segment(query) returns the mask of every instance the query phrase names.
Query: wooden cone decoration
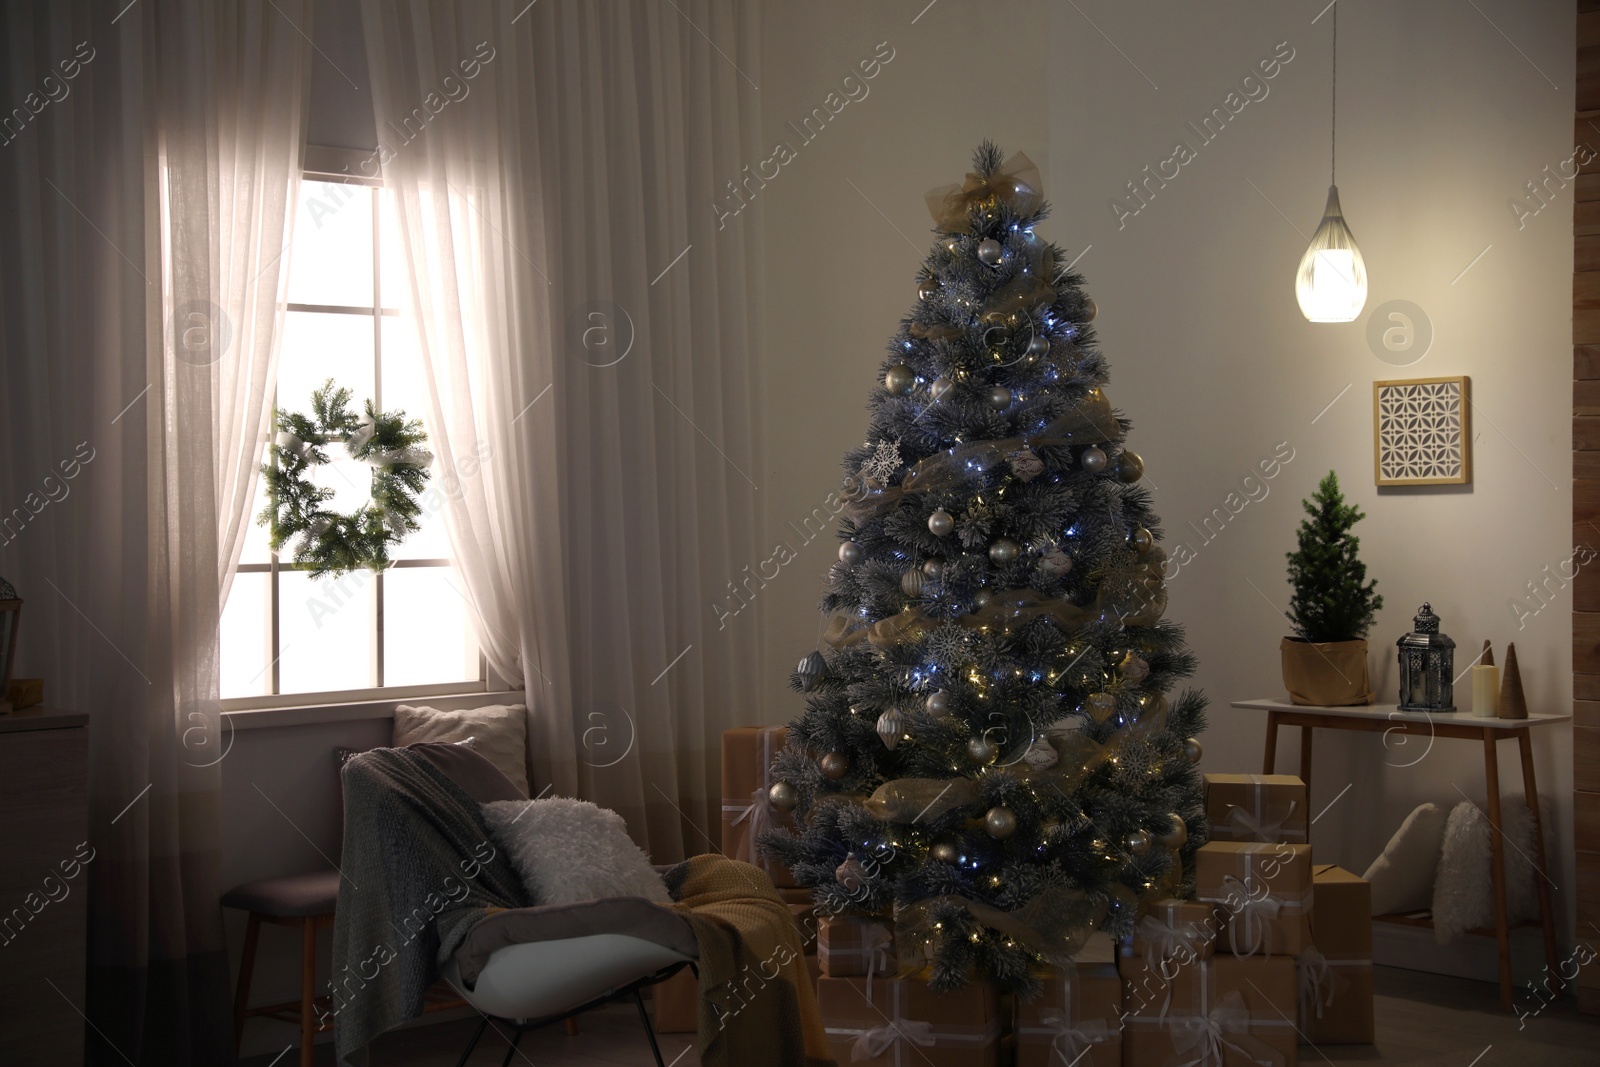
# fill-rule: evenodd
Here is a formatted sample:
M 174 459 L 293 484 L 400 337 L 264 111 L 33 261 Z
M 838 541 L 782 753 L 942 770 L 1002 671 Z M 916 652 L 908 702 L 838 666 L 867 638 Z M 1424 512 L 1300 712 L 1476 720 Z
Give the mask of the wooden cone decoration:
M 1485 639 L 1483 643 L 1483 651 L 1476 665 L 1482 666 L 1494 666 L 1495 662 L 1491 643 L 1489 639 Z
M 1506 661 L 1502 676 L 1502 684 L 1497 707 L 1497 714 L 1500 719 L 1528 719 L 1528 710 L 1519 670 L 1514 643 L 1508 643 L 1506 653 Z

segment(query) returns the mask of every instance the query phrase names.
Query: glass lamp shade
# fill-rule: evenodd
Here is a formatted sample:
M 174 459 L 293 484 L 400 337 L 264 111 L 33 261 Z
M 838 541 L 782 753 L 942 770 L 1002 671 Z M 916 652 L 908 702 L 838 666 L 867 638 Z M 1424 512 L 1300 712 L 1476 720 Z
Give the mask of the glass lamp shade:
M 1364 307 L 1368 287 L 1363 258 L 1343 218 L 1336 186 L 1330 186 L 1325 214 L 1300 263 L 1296 281 L 1296 295 L 1303 314 L 1311 322 L 1352 322 Z

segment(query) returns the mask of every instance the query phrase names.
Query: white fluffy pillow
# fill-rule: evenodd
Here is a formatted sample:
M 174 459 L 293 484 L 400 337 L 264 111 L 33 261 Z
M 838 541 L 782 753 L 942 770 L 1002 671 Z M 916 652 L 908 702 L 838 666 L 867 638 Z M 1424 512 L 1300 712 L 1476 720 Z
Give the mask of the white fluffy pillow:
M 1449 811 L 1441 805 L 1429 803 L 1420 806 L 1409 815 L 1378 858 L 1374 860 L 1362 877 L 1371 883 L 1371 909 L 1373 916 L 1427 910 L 1432 904 L 1436 868 L 1439 864 Z
M 525 704 L 495 705 L 455 711 L 438 710 L 427 706 L 414 707 L 401 704 L 396 707 L 393 724 L 392 745 L 400 747 L 419 742 L 456 742 L 471 738 L 476 742 L 475 750 L 496 766 L 526 797 L 530 792 L 527 772 Z
M 648 856 L 633 843 L 620 814 L 570 797 L 525 801 L 498 801 L 481 806 L 496 845 L 504 849 L 537 904 L 562 904 L 617 896 L 635 896 L 663 904 L 672 900 L 661 877 L 651 867 Z
M 1494 927 L 1490 824 L 1485 813 L 1476 805 L 1464 800 L 1451 811 L 1437 868 L 1432 905 L 1436 941 L 1446 944 L 1470 930 Z M 1507 798 L 1502 801 L 1503 858 L 1506 878 L 1509 921 L 1515 923 L 1537 917 L 1537 877 L 1531 862 L 1534 851 L 1533 820 L 1529 808 L 1520 801 Z

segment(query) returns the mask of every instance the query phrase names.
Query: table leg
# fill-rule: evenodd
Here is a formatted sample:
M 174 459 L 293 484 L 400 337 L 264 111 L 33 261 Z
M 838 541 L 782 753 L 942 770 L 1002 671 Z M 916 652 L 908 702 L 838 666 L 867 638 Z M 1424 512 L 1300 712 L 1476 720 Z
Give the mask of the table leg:
M 1301 728 L 1300 776 L 1307 789 L 1307 797 L 1309 802 L 1312 767 L 1313 739 L 1314 727 L 1304 724 Z
M 1274 711 L 1268 711 L 1267 716 L 1265 751 L 1263 766 L 1263 774 L 1274 774 L 1276 754 L 1278 727 L 1278 714 Z
M 1496 740 L 1494 731 L 1485 728 L 1483 733 L 1487 800 L 1487 816 L 1491 826 L 1491 871 L 1494 896 L 1494 909 L 1501 1005 L 1503 1010 L 1513 1011 L 1513 982 L 1511 968 L 1510 945 L 1504 858 L 1504 847 L 1501 830 L 1502 822 Z
M 1537 886 L 1540 904 L 1541 922 L 1550 981 L 1554 983 L 1554 991 L 1559 992 L 1561 988 L 1560 968 L 1545 847 L 1536 780 L 1530 730 L 1525 729 L 1518 731 L 1518 738 L 1525 798 L 1533 818 Z

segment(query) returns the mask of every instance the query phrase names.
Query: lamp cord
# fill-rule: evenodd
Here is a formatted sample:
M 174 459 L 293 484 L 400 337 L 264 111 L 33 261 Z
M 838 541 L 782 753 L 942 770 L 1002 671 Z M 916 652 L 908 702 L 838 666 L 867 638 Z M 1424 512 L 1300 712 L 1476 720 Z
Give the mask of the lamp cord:
M 1337 0 L 1335 0 L 1333 15 L 1332 80 L 1330 138 L 1330 184 L 1336 185 L 1336 160 L 1337 76 L 1337 29 L 1338 13 Z

